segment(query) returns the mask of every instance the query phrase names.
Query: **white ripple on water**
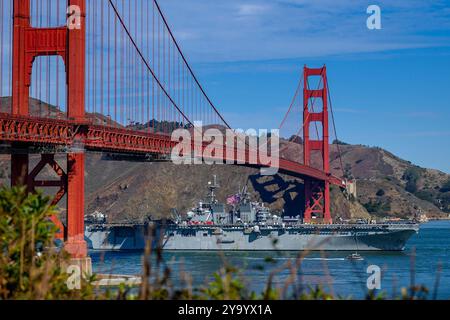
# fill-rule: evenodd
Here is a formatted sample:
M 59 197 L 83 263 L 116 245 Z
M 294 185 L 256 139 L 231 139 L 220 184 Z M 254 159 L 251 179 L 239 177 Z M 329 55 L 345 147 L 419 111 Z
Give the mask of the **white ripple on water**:
M 303 258 L 303 260 L 314 260 L 331 261 L 344 261 L 347 259 L 343 258 Z
M 304 257 L 306 258 L 302 258 L 302 260 L 307 260 L 326 261 L 344 261 L 347 259 L 343 258 L 308 258 Z M 294 260 L 297 258 L 293 257 L 277 257 L 275 258 L 271 258 L 269 259 L 276 260 Z M 249 260 L 265 260 L 265 258 L 253 257 L 247 257 L 244 259 Z

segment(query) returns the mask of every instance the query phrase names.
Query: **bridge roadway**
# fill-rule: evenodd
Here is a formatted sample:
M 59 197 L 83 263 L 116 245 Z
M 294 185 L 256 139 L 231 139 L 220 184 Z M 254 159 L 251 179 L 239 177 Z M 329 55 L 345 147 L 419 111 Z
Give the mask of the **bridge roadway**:
M 140 154 L 145 153 L 159 155 L 168 155 L 178 142 L 172 141 L 170 135 L 152 133 L 100 125 L 95 125 L 88 121 L 81 122 L 70 120 L 17 116 L 6 113 L 0 113 L 0 141 L 12 143 L 23 143 L 41 146 L 66 146 L 76 148 L 78 144 L 87 150 L 113 152 L 129 154 Z M 341 187 L 345 187 L 345 182 L 341 179 L 317 169 L 290 160 L 279 158 L 279 172 L 285 174 L 301 178 L 313 178 L 317 180 L 326 181 Z M 247 154 L 245 163 L 240 165 L 257 168 L 266 167 L 268 165 L 249 163 Z M 77 141 L 76 137 L 83 137 L 81 141 Z M 223 160 L 226 161 L 226 156 L 222 156 Z M 202 148 L 209 144 L 205 143 Z M 223 155 L 227 154 L 224 150 Z

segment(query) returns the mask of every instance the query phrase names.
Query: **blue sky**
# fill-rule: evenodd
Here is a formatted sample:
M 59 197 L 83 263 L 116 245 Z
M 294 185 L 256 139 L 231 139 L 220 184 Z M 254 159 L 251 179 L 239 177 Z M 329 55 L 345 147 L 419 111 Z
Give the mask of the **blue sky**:
M 313 67 L 327 65 L 328 77 L 336 119 L 339 139 L 351 143 L 382 147 L 420 166 L 435 168 L 450 173 L 450 1 L 401 0 L 397 1 L 368 1 L 332 0 L 314 1 L 294 0 L 260 1 L 231 0 L 225 1 L 197 0 L 163 0 L 160 4 L 183 50 L 209 95 L 234 128 L 277 128 L 290 103 L 304 64 Z M 375 3 L 381 7 L 382 30 L 370 30 L 366 28 L 367 6 Z M 299 112 L 291 114 L 282 135 L 294 134 L 299 129 Z

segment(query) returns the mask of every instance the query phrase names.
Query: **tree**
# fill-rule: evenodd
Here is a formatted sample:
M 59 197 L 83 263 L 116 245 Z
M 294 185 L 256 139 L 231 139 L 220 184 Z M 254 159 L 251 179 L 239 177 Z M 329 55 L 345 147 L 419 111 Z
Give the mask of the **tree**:
M 417 186 L 418 180 L 419 180 L 421 176 L 421 172 L 420 168 L 416 167 L 411 167 L 404 171 L 403 178 L 406 182 L 405 190 L 411 193 L 413 193 L 417 192 L 418 187 Z
M 430 202 L 432 202 L 433 204 L 434 200 L 433 193 L 430 191 L 424 190 L 420 190 L 415 193 L 415 196 L 422 200 Z
M 450 178 L 448 181 L 444 183 L 442 187 L 441 187 L 439 191 L 443 193 L 448 192 L 450 191 Z
M 349 144 L 344 142 L 337 139 L 333 140 L 332 144 L 343 145 L 349 145 Z
M 354 177 L 352 173 L 352 168 L 351 164 L 347 163 L 346 163 L 344 167 L 344 178 L 347 179 L 352 180 Z
M 405 190 L 409 192 L 414 194 L 415 193 L 417 192 L 417 184 L 413 181 L 408 181 L 405 187 Z
M 385 195 L 385 191 L 383 189 L 379 189 L 376 193 L 376 195 L 380 197 L 384 195 Z
M 377 214 L 383 216 L 387 215 L 387 213 L 391 210 L 391 206 L 389 202 L 383 202 L 378 200 L 376 201 L 371 200 L 367 203 L 363 203 L 363 205 L 369 213 L 373 214 Z
M 297 135 L 292 135 L 289 139 L 289 141 L 295 143 L 299 144 L 303 144 L 303 140 L 302 137 L 301 137 Z

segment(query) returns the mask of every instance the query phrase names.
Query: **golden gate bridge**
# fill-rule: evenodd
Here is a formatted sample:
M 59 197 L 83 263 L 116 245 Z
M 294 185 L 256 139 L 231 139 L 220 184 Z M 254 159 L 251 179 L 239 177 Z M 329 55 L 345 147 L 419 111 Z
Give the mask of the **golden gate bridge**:
M 206 126 L 231 128 L 206 93 L 182 51 L 157 1 L 149 0 L 0 0 L 1 19 L 0 24 L 0 141 L 11 155 L 11 185 L 26 186 L 29 193 L 43 187 L 59 188 L 52 202 L 57 205 L 65 195 L 67 208 L 65 225 L 56 217 L 52 218 L 61 231 L 66 250 L 75 258 L 84 258 L 87 254 L 84 232 L 85 151 L 111 152 L 134 155 L 168 156 L 178 141 L 171 141 L 171 133 L 177 128 L 192 128 L 194 121 L 201 121 Z M 331 223 L 330 204 L 330 184 L 345 188 L 345 181 L 331 174 L 329 162 L 329 128 L 330 98 L 325 65 L 318 69 L 305 67 L 292 103 L 280 125 L 282 127 L 297 98 L 303 93 L 303 121 L 297 134 L 303 134 L 303 163 L 279 157 L 279 172 L 303 179 L 305 187 L 304 222 L 310 222 L 313 215 L 318 216 L 323 223 Z M 48 164 L 58 176 L 58 180 L 40 179 L 39 174 Z M 220 157 L 233 160 L 238 150 L 225 147 Z M 62 150 L 67 154 L 65 166 L 58 162 L 54 156 Z M 32 168 L 30 162 L 30 153 L 40 153 L 40 161 Z M 317 76 L 320 80 L 317 88 L 310 89 L 309 78 Z M 244 165 L 265 167 L 264 162 L 250 163 L 248 150 Z M 312 153 L 321 154 L 319 163 L 312 164 Z M 201 152 L 208 144 L 191 144 Z M 314 107 L 315 100 L 320 101 L 320 107 Z

